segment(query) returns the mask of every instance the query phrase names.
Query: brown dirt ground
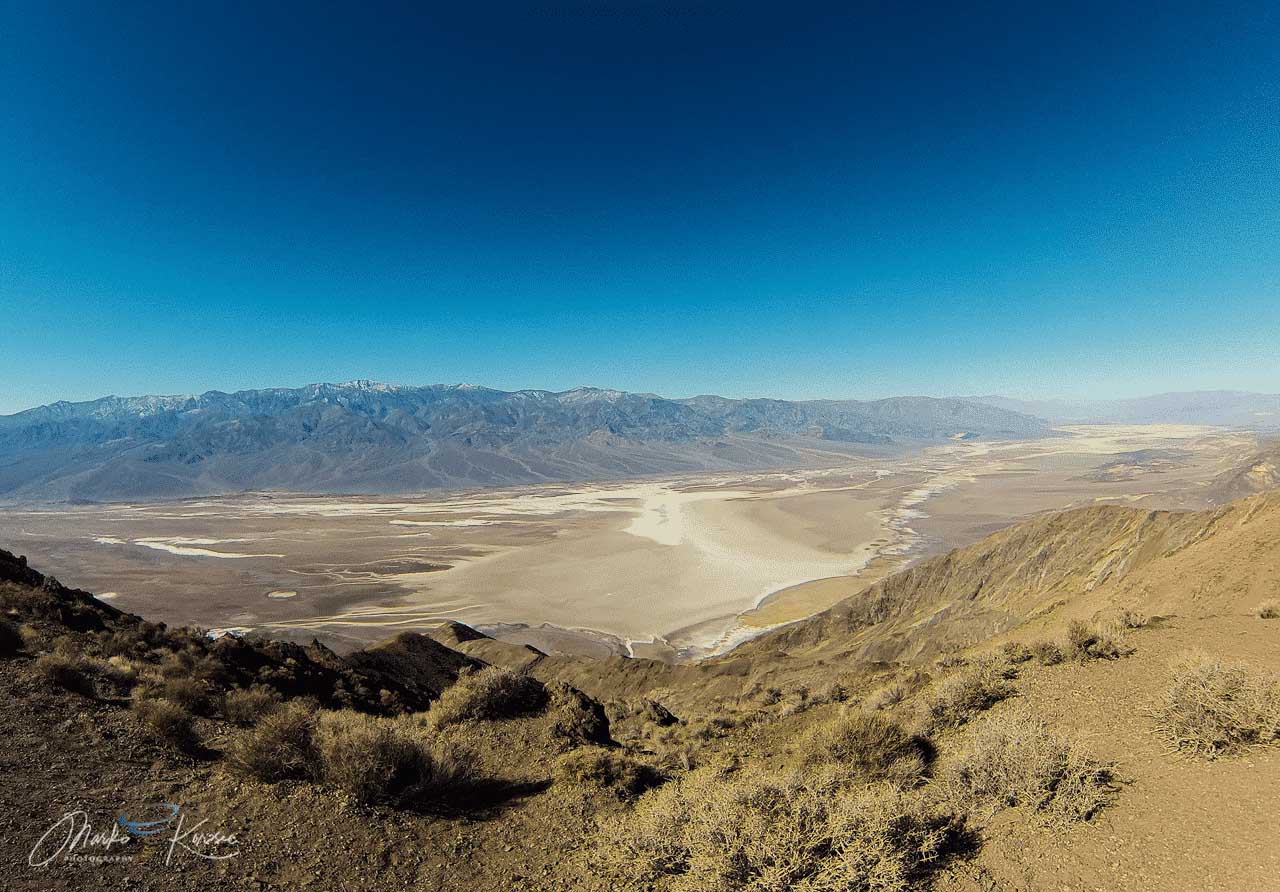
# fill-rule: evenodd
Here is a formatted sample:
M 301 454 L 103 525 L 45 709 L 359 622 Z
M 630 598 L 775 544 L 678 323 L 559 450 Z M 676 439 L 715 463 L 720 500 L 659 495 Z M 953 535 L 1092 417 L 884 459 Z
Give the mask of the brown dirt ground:
M 1208 761 L 1172 752 L 1166 741 L 1153 732 L 1153 719 L 1146 713 L 1163 692 L 1171 663 L 1197 649 L 1219 659 L 1243 661 L 1280 672 L 1280 622 L 1235 615 L 1194 619 L 1172 618 L 1132 634 L 1138 652 L 1124 659 L 1029 669 L 1017 683 L 1021 696 L 995 709 L 1010 709 L 1019 700 L 1056 729 L 1082 742 L 1100 758 L 1115 762 L 1125 783 L 1115 802 L 1088 823 L 1069 830 L 1051 830 L 1013 809 L 998 816 L 985 833 L 982 848 L 971 861 L 958 864 L 936 886 L 944 892 L 1033 892 L 1040 890 L 1114 890 L 1268 892 L 1280 888 L 1280 850 L 1276 836 L 1280 810 L 1280 747 L 1260 748 L 1235 757 Z

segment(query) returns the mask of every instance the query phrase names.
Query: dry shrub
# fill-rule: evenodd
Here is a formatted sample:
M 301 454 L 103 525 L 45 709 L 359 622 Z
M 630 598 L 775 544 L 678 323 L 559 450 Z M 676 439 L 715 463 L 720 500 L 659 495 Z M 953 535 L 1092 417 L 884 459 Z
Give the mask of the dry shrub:
M 191 715 L 178 704 L 162 699 L 142 699 L 134 701 L 132 708 L 135 714 L 151 731 L 159 741 L 183 751 L 191 751 L 199 742 L 194 730 Z
M 1117 630 L 1106 628 L 1074 619 L 1069 625 L 1067 633 L 1067 650 L 1070 657 L 1081 662 L 1093 659 L 1114 659 L 1131 654 L 1134 649 L 1125 642 Z
M 177 652 L 169 651 L 162 654 L 158 671 L 163 678 L 189 678 L 194 674 L 197 659 L 190 651 L 183 650 Z
M 556 769 L 556 779 L 560 782 L 590 789 L 609 790 L 622 799 L 631 799 L 664 782 L 667 776 L 652 766 L 639 761 L 618 750 L 599 747 L 583 747 L 565 754 L 558 759 Z
M 1087 820 L 1109 803 L 1115 792 L 1113 768 L 1094 759 L 1067 738 L 1049 732 L 1042 721 L 1027 713 L 1011 713 L 986 719 L 950 767 L 941 785 L 957 808 L 990 814 L 1004 807 L 1021 806 L 1063 823 Z
M 939 684 L 925 702 L 927 725 L 934 730 L 958 727 L 966 723 L 991 706 L 1015 693 L 1015 687 L 1009 683 L 1004 665 L 996 662 L 986 662 L 974 666 L 961 673 L 951 677 Z
M 288 779 L 303 779 L 314 775 L 316 757 L 313 738 L 315 727 L 315 712 L 313 704 L 303 701 L 292 701 L 279 709 L 263 717 L 253 729 L 243 733 L 227 747 L 227 762 L 237 772 L 261 781 L 270 783 Z
M 345 791 L 356 801 L 367 804 L 383 803 L 403 806 L 429 798 L 439 798 L 471 777 L 470 762 L 444 755 L 444 751 L 433 752 L 424 733 L 410 721 L 382 718 L 347 710 L 322 713 L 315 728 L 314 743 L 318 759 L 318 779 Z
M 232 690 L 225 695 L 223 702 L 223 712 L 228 721 L 241 726 L 253 726 L 264 716 L 276 709 L 280 704 L 281 699 L 278 693 L 270 688 L 255 685 L 245 689 Z
M 1280 618 L 1280 602 L 1274 599 L 1270 599 L 1259 604 L 1256 610 L 1256 615 L 1262 619 L 1273 619 Z
M 23 646 L 23 638 L 17 625 L 6 620 L 0 620 L 0 657 L 10 656 L 18 652 Z
M 437 728 L 464 721 L 491 720 L 509 718 L 536 712 L 546 704 L 547 696 L 545 688 L 533 678 L 495 666 L 490 666 L 480 671 L 460 676 L 456 683 L 445 691 L 431 707 L 429 717 Z
M 550 698 L 553 717 L 550 732 L 552 736 L 562 741 L 564 746 L 577 746 L 591 743 L 606 745 L 612 742 L 609 721 L 602 704 L 575 688 L 563 682 L 553 682 L 545 688 Z
M 829 722 L 814 727 L 801 739 L 799 749 L 801 763 L 805 768 L 825 767 L 848 779 L 870 780 L 886 780 L 905 785 L 912 785 L 922 778 L 926 768 L 930 749 L 927 742 L 909 733 L 900 725 L 873 713 L 852 711 Z
M 144 657 L 150 648 L 145 636 L 140 629 L 133 629 L 116 631 L 109 634 L 104 632 L 99 634 L 98 645 L 101 651 L 108 656 L 135 657 Z
M 842 703 L 850 700 L 851 692 L 848 686 L 840 682 L 832 682 L 822 689 L 814 698 L 815 702 L 820 704 L 829 703 Z
M 1144 628 L 1149 625 L 1151 621 L 1149 617 L 1139 612 L 1127 608 L 1120 610 L 1118 616 L 1118 622 L 1124 629 L 1139 629 Z
M 857 890 L 905 890 L 918 887 L 952 845 L 959 827 L 951 815 L 940 811 L 920 794 L 883 784 L 820 790 L 794 780 L 781 780 L 754 771 L 702 768 L 644 795 L 631 813 L 604 825 L 588 857 L 588 866 L 614 888 L 636 888 L 658 883 L 673 892 L 800 889 L 818 892 Z
M 119 656 L 114 656 L 107 660 L 92 658 L 85 659 L 84 664 L 87 672 L 98 677 L 121 693 L 128 693 L 137 684 L 138 674 L 134 666 L 127 660 Z
M 1012 664 L 1020 664 L 1031 660 L 1033 656 L 1033 651 L 1024 644 L 1020 642 L 1011 641 L 1003 644 L 1000 649 L 1000 655 L 1007 661 Z
M 1154 711 L 1158 728 L 1179 748 L 1211 758 L 1236 752 L 1247 746 L 1274 743 L 1280 740 L 1280 677 L 1243 663 L 1224 663 L 1198 653 L 1173 667 L 1169 688 Z
M 1041 640 L 1032 643 L 1029 647 L 1031 653 L 1038 663 L 1047 666 L 1061 664 L 1065 659 L 1065 655 L 1061 646 L 1056 642 L 1049 640 Z
M 193 678 L 168 677 L 145 686 L 141 692 L 144 698 L 169 700 L 183 707 L 186 711 L 199 715 L 208 715 L 213 711 L 214 699 L 207 686 Z
M 41 655 L 35 662 L 34 667 L 38 675 L 50 684 L 84 696 L 91 697 L 95 695 L 95 688 L 90 672 L 89 664 L 81 658 L 69 656 L 59 653 Z
M 937 669 L 945 669 L 954 668 L 967 665 L 968 659 L 961 653 L 957 651 L 951 651 L 941 655 L 936 659 L 934 664 Z
M 908 694 L 907 686 L 898 681 L 893 681 L 869 695 L 864 704 L 864 708 L 873 711 L 887 709 L 904 701 Z

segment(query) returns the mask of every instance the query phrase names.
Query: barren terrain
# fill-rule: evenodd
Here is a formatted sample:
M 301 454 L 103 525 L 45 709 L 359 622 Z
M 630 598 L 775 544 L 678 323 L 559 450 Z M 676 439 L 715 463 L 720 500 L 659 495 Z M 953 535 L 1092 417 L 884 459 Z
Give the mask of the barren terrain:
M 913 560 L 965 544 L 1037 512 L 1099 502 L 1158 508 L 1201 508 L 1215 501 L 1211 483 L 1257 446 L 1253 435 L 1192 426 L 1071 426 L 1052 438 L 1030 441 L 956 442 L 893 458 L 851 458 L 841 467 L 741 474 L 708 474 L 573 486 L 549 485 L 409 497 L 308 496 L 273 493 L 138 504 L 6 506 L 0 513 L 0 539 L 41 565 L 58 567 L 64 582 L 103 592 L 118 606 L 152 618 L 217 628 L 259 629 L 348 647 L 451 619 L 546 650 L 676 657 L 719 651 L 756 633 L 819 611 Z

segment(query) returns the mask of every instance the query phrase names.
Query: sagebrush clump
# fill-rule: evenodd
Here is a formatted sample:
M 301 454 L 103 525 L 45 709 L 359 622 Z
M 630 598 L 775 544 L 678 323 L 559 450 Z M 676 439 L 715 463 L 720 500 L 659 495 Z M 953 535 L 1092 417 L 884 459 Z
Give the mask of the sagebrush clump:
M 1118 631 L 1074 619 L 1069 625 L 1067 632 L 1067 650 L 1072 659 L 1086 661 L 1094 659 L 1116 659 L 1133 653 L 1134 649 L 1123 640 Z
M 1032 659 L 1033 654 L 1030 648 L 1021 642 L 1011 641 L 1003 644 L 1000 649 L 1000 654 L 1004 659 L 1013 664 L 1018 664 L 1026 662 Z
M 913 785 L 923 777 L 931 750 L 926 741 L 910 733 L 900 725 L 874 713 L 851 711 L 830 721 L 815 726 L 799 740 L 800 765 L 810 769 L 820 766 L 842 773 L 850 779 L 866 781 L 883 780 L 902 785 Z
M 893 681 L 880 688 L 867 697 L 863 707 L 873 711 L 887 709 L 904 701 L 908 694 L 907 686 L 898 681 Z
M 1044 722 L 1028 713 L 1014 712 L 985 719 L 953 762 L 940 784 L 958 809 L 988 815 L 1004 807 L 1022 806 L 1055 820 L 1067 822 L 1085 821 L 1110 802 L 1114 792 L 1114 768 L 1091 757 L 1070 739 L 1047 731 Z
M 164 699 L 138 699 L 133 702 L 133 711 L 158 740 L 182 751 L 189 751 L 196 747 L 198 740 L 190 713 L 178 704 Z
M 630 814 L 604 825 L 586 859 L 589 869 L 615 888 L 634 888 L 654 884 L 678 892 L 757 890 L 906 890 L 915 887 L 942 862 L 957 836 L 959 823 L 919 793 L 884 784 L 823 788 L 746 769 L 701 768 L 644 795 Z
M 437 799 L 471 777 L 471 761 L 453 750 L 433 749 L 421 727 L 409 721 L 376 717 L 348 710 L 321 713 L 314 730 L 316 779 L 342 790 L 360 803 L 406 805 L 429 798 Z
M 925 700 L 926 722 L 931 730 L 960 727 L 996 703 L 1013 695 L 1016 689 L 1009 681 L 1007 664 L 989 661 L 972 667 L 941 682 Z
M 498 667 L 490 666 L 478 672 L 461 675 L 455 684 L 448 688 L 432 706 L 429 713 L 430 720 L 437 727 L 464 721 L 477 721 L 510 718 L 535 712 L 546 706 L 547 694 L 544 688 L 533 678 Z
M 194 678 L 180 677 L 168 677 L 146 684 L 141 691 L 143 698 L 164 699 L 178 704 L 189 712 L 199 715 L 210 715 L 213 711 L 215 699 L 212 693 L 206 685 Z
M 94 697 L 96 692 L 87 662 L 83 658 L 69 656 L 59 653 L 51 653 L 40 656 L 35 662 L 34 667 L 38 675 L 51 685 L 88 697 Z
M 1246 747 L 1280 742 L 1280 677 L 1246 664 L 1221 662 L 1201 653 L 1173 666 L 1167 692 L 1153 710 L 1157 726 L 1177 748 L 1209 757 L 1232 754 Z
M 263 717 L 276 709 L 281 704 L 281 698 L 277 692 L 270 688 L 255 685 L 248 688 L 229 691 L 223 699 L 223 712 L 228 721 L 241 726 L 252 726 Z
M 1061 646 L 1056 642 L 1049 640 L 1040 640 L 1032 643 L 1029 647 L 1031 654 L 1038 663 L 1046 666 L 1057 665 L 1065 661 L 1065 655 Z
M 314 744 L 315 710 L 313 705 L 302 701 L 291 701 L 279 709 L 263 717 L 254 728 L 235 739 L 227 748 L 226 757 L 233 770 L 257 780 L 269 783 L 290 779 L 305 779 L 315 774 L 316 756 Z
M 1259 604 L 1256 610 L 1256 615 L 1262 619 L 1273 619 L 1280 618 L 1280 601 L 1270 599 Z
M 558 759 L 556 767 L 556 778 L 557 782 L 584 788 L 609 790 L 622 799 L 631 799 L 666 781 L 666 775 L 656 768 L 630 756 L 618 749 L 589 746 L 579 748 L 565 754 Z

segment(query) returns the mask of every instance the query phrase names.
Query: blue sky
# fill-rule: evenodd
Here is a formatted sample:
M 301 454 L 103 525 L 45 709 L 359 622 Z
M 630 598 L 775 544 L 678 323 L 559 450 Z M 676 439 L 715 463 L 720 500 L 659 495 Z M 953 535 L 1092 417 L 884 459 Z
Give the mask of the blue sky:
M 289 385 L 364 377 L 407 383 L 471 381 L 507 389 L 589 384 L 663 393 L 867 398 L 904 393 L 1101 397 L 1203 387 L 1280 391 L 1280 28 L 1274 5 L 1070 4 L 946 5 L 897 11 L 894 4 L 497 4 L 471 15 L 442 11 L 461 4 L 207 4 L 201 13 L 166 4 L 7 2 L 0 12 L 0 413 L 65 398 Z

